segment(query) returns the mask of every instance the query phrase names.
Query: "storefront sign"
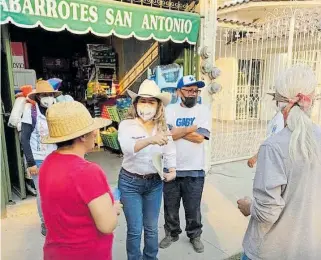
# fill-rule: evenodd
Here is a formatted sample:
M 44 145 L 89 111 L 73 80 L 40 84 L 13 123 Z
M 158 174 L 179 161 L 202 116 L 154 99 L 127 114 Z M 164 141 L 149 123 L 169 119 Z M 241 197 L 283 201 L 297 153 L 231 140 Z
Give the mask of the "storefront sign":
M 15 69 L 24 69 L 25 67 L 24 51 L 24 47 L 22 42 L 11 42 L 12 60 L 12 68 Z
M 186 41 L 192 44 L 196 44 L 200 23 L 200 15 L 184 12 L 180 12 L 116 2 L 117 1 L 63 0 L 0 0 L 1 12 L 1 25 L 10 22 L 20 27 L 27 28 L 32 28 L 40 26 L 49 31 L 60 31 L 66 29 L 76 34 L 82 34 L 91 32 L 99 36 L 108 36 L 113 34 L 121 38 L 128 38 L 132 36 L 142 40 L 154 39 L 158 41 L 166 41 L 171 40 L 178 43 Z

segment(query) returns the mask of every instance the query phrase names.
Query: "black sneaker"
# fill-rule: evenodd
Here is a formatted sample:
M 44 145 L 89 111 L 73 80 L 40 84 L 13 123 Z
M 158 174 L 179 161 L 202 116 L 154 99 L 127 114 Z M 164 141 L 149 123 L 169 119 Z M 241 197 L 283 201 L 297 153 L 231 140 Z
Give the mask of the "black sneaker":
M 46 236 L 47 232 L 47 230 L 44 223 L 42 223 L 41 226 L 41 234 L 44 236 Z
M 35 188 L 33 188 L 31 184 L 26 181 L 26 188 L 27 192 L 31 194 L 32 196 L 36 197 L 37 196 L 37 192 Z
M 195 252 L 199 253 L 203 253 L 204 251 L 204 246 L 200 239 L 200 237 L 195 238 L 191 239 L 190 238 L 190 243 L 192 244 L 195 251 Z
M 164 239 L 160 242 L 159 247 L 163 249 L 168 248 L 172 243 L 177 241 L 179 240 L 179 236 L 171 237 L 173 236 L 167 235 L 166 235 Z

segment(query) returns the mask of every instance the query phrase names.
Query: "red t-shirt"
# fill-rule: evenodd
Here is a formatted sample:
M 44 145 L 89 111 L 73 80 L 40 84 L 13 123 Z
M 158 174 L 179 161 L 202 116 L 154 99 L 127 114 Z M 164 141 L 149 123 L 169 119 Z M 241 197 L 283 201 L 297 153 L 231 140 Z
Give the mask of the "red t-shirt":
M 44 249 L 44 260 L 112 260 L 112 252 L 113 234 L 103 234 L 97 230 L 95 224 L 88 207 L 88 203 L 107 192 L 113 198 L 109 185 L 102 169 L 97 165 L 74 155 L 65 155 L 54 152 L 46 158 L 40 169 L 40 188 L 41 202 L 47 233 Z

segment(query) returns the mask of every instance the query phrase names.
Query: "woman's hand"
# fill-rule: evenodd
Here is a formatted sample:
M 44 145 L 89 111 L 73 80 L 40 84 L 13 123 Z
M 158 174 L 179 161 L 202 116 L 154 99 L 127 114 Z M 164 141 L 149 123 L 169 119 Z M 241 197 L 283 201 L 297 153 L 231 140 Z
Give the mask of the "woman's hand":
M 150 144 L 155 145 L 157 145 L 162 146 L 167 144 L 168 142 L 168 136 L 171 136 L 171 134 L 167 133 L 158 133 L 157 135 L 150 137 Z
M 122 210 L 123 206 L 120 201 L 118 201 L 118 200 L 114 202 L 114 208 L 118 216 L 120 215 Z
M 139 140 L 136 141 L 134 148 L 134 152 L 136 153 L 148 146 L 151 145 L 156 145 L 163 146 L 167 144 L 168 142 L 168 137 L 172 135 L 169 133 L 165 133 L 161 132 L 163 133 L 158 133 L 157 135 Z
M 163 173 L 165 174 L 163 175 L 165 179 L 164 180 L 165 182 L 169 182 L 175 179 L 176 177 L 176 170 L 171 170 L 167 173 Z
M 28 168 L 29 171 L 31 175 L 37 175 L 39 171 L 38 172 L 38 168 L 35 164 L 34 166 Z

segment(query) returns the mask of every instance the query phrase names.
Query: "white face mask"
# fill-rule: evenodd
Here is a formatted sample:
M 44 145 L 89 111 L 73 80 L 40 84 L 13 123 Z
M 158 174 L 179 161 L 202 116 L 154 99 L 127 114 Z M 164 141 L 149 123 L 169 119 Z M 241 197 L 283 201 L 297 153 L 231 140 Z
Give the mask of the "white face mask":
M 52 96 L 48 96 L 46 97 L 42 97 L 40 98 L 40 102 L 42 106 L 48 108 L 55 103 L 55 98 Z
M 150 120 L 153 119 L 156 113 L 156 108 L 148 104 L 142 104 L 138 103 L 137 106 L 137 112 L 139 117 L 145 122 Z

